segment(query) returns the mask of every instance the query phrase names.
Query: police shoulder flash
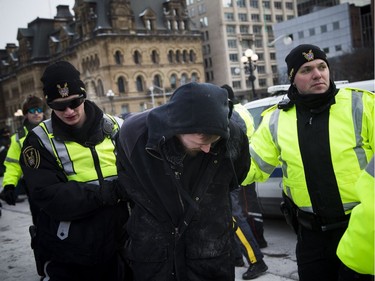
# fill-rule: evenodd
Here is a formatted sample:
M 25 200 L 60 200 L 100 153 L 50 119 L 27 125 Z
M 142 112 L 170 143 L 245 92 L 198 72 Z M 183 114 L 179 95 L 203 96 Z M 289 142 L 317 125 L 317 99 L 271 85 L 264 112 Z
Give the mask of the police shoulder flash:
M 40 163 L 40 152 L 31 146 L 27 146 L 23 151 L 23 159 L 26 166 L 30 168 L 36 169 L 39 167 Z

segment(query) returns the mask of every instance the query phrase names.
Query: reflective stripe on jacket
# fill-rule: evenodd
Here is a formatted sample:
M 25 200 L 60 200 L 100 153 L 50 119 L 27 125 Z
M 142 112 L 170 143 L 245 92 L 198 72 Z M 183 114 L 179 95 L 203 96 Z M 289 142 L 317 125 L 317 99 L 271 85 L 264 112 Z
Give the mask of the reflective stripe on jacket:
M 364 169 L 372 156 L 374 151 L 374 94 L 370 92 L 347 88 L 340 89 L 335 98 L 335 103 L 331 105 L 329 115 L 329 132 L 331 159 L 341 198 L 345 212 L 351 209 L 358 203 L 354 191 L 354 185 L 362 169 Z M 309 143 L 299 144 L 297 125 L 297 115 L 295 106 L 286 111 L 281 110 L 274 107 L 265 113 L 262 123 L 252 138 L 250 147 L 252 162 L 249 174 L 243 184 L 247 184 L 256 181 L 265 181 L 280 163 L 283 173 L 283 190 L 301 210 L 312 212 L 312 207 L 306 183 L 303 164 L 299 147 Z
M 374 217 L 375 211 L 374 204 L 375 198 L 374 191 L 375 187 L 374 174 L 374 159 L 373 157 L 366 169 L 362 173 L 356 185 L 355 189 L 360 202 L 352 211 L 349 225 L 340 242 L 337 250 L 337 254 L 340 259 L 346 266 L 359 273 L 364 274 L 369 274 L 374 275 L 374 236 L 375 230 L 374 223 L 375 219 Z
M 117 178 L 117 172 L 115 163 L 116 161 L 116 157 L 114 151 L 114 143 L 110 136 L 107 136 L 104 141 L 94 146 L 83 146 L 75 142 L 68 141 L 62 142 L 55 139 L 54 137 L 51 120 L 50 119 L 43 122 L 33 130 L 40 139 L 46 149 L 53 155 L 54 155 L 59 165 L 64 171 L 69 181 L 87 182 L 93 184 L 99 184 L 97 180 L 101 178 L 100 172 L 102 175 L 103 179 Z M 109 118 L 114 124 L 114 131 L 119 130 L 119 124 L 113 119 L 106 115 L 104 115 L 105 118 Z M 92 173 L 95 169 L 97 173 Z
M 234 111 L 238 113 L 240 117 L 245 124 L 246 128 L 245 132 L 249 140 L 251 140 L 250 139 L 254 132 L 254 123 L 253 118 L 249 111 L 241 104 L 235 104 L 234 107 Z M 242 128 L 241 124 L 239 124 L 241 128 Z M 235 122 L 237 121 L 232 118 Z
M 22 137 L 17 131 L 11 138 L 11 142 L 4 164 L 6 168 L 6 173 L 5 171 L 2 186 L 11 185 L 17 186 L 18 182 L 22 175 L 22 170 L 20 166 L 19 161 L 22 146 L 28 132 L 27 128 L 24 125 L 23 129 L 24 131 L 23 135 L 21 132 Z

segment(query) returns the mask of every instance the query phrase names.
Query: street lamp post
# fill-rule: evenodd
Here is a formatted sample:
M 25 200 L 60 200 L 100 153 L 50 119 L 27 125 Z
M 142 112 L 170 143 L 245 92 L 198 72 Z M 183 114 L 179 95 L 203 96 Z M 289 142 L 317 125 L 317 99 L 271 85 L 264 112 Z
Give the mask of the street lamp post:
M 150 88 L 150 90 L 152 93 L 155 88 L 161 91 L 162 91 L 164 104 L 166 103 L 166 96 L 165 89 L 155 85 L 152 85 Z
M 251 49 L 247 49 L 244 56 L 242 56 L 241 61 L 245 66 L 245 73 L 249 73 L 249 77 L 248 78 L 251 83 L 253 97 L 255 97 L 255 89 L 254 82 L 256 79 L 255 74 L 254 76 L 254 71 L 256 68 L 256 62 L 258 59 L 258 55 Z M 250 99 L 251 101 L 251 97 L 250 95 Z
M 281 40 L 281 39 L 283 40 L 283 44 L 286 45 L 290 45 L 293 41 L 292 35 L 288 35 L 284 34 L 277 37 L 277 38 L 272 41 L 268 43 L 268 47 L 273 47 L 277 41 Z
M 110 91 L 109 89 L 106 95 L 108 98 L 110 102 L 111 106 L 111 114 L 114 115 L 114 109 L 113 104 L 114 96 L 115 96 L 114 92 L 110 89 Z
M 14 111 L 14 116 L 16 120 L 16 127 L 20 127 L 22 125 L 23 111 L 20 109 L 18 109 L 15 113 Z
M 149 88 L 151 96 L 152 109 L 153 108 L 155 107 L 155 101 L 154 92 L 154 88 L 155 87 L 151 86 Z

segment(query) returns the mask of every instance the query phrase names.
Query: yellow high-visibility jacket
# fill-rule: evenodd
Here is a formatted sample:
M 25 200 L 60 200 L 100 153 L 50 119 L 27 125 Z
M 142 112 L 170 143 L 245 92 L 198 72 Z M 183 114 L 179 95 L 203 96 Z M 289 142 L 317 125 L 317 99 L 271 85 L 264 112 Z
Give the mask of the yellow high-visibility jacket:
M 4 175 L 3 182 L 3 186 L 10 185 L 17 186 L 19 180 L 22 176 L 22 170 L 20 166 L 19 161 L 22 146 L 28 132 L 27 128 L 25 126 L 19 130 L 19 131 L 12 135 L 11 142 L 4 164 L 6 168 Z M 22 131 L 23 128 L 23 133 Z
M 373 157 L 369 164 L 363 172 L 357 182 L 355 189 L 357 195 L 360 202 L 361 203 L 352 210 L 348 228 L 341 239 L 337 250 L 337 254 L 340 259 L 346 266 L 355 271 L 362 274 L 369 274 L 374 275 L 374 249 L 375 229 L 374 225 L 375 219 L 375 197 L 374 193 L 375 188 L 374 171 L 374 159 Z
M 234 111 L 237 112 L 245 124 L 246 126 L 246 134 L 249 140 L 251 140 L 250 139 L 254 132 L 254 123 L 253 118 L 249 111 L 241 104 L 235 104 L 234 107 Z
M 107 135 L 101 143 L 96 144 L 94 148 L 84 147 L 76 142 L 68 141 L 63 142 L 55 139 L 53 132 L 51 119 L 49 119 L 41 123 L 33 130 L 48 151 L 55 156 L 57 162 L 63 170 L 69 181 L 85 182 L 99 185 L 98 178 L 98 173 L 99 169 L 104 179 L 109 180 L 117 177 L 117 171 L 115 163 L 116 161 L 115 155 L 114 140 Z M 117 132 L 122 123 L 122 120 L 104 114 L 103 117 L 113 122 L 113 132 Z
M 374 153 L 374 96 L 372 92 L 349 88 L 341 88 L 335 97 L 335 102 L 330 106 L 328 123 L 329 145 L 333 169 L 345 213 L 349 213 L 352 208 L 359 202 L 355 195 L 354 186 L 361 172 L 366 166 Z M 246 179 L 241 185 L 245 185 L 255 181 L 261 182 L 267 180 L 276 166 L 281 165 L 283 173 L 283 189 L 286 195 L 290 197 L 299 208 L 308 212 L 312 212 L 312 205 L 307 187 L 303 163 L 299 147 L 310 143 L 300 143 L 298 135 L 296 105 L 287 110 L 281 110 L 275 106 L 265 112 L 262 122 L 252 137 L 250 145 L 251 158 L 251 167 Z

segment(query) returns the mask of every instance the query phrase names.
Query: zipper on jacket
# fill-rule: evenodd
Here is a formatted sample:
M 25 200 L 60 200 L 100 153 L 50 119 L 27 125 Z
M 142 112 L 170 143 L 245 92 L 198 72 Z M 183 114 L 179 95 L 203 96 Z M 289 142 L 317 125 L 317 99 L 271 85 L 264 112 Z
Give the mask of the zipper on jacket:
M 97 152 L 93 146 L 89 146 L 90 150 L 93 157 L 95 169 L 97 173 L 98 177 L 98 180 L 100 184 L 100 186 L 102 185 L 104 178 L 101 170 L 99 158 Z
M 182 209 L 183 213 L 185 210 L 184 204 L 180 193 L 177 188 L 177 192 L 178 196 Z M 174 171 L 175 176 L 176 180 L 180 181 L 180 177 L 181 173 L 177 171 Z
M 175 227 L 175 234 L 174 232 L 175 236 L 175 240 L 176 242 L 179 237 L 180 236 L 179 229 L 178 227 Z

